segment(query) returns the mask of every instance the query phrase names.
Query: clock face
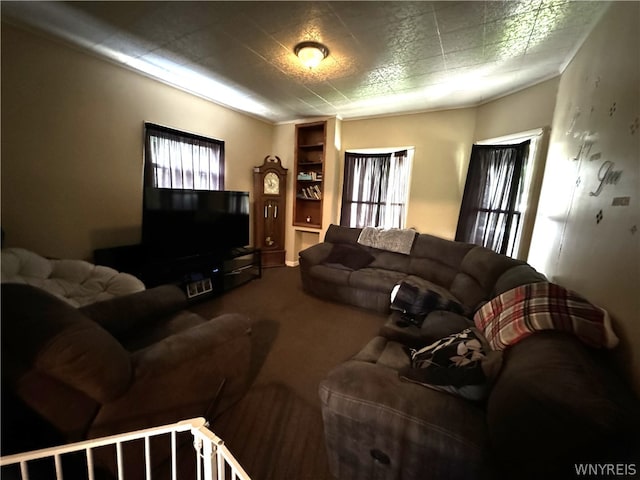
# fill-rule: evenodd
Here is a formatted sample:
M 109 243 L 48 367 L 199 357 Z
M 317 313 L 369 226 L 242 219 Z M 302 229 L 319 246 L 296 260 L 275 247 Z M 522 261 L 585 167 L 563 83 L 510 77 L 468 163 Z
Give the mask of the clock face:
M 279 185 L 280 181 L 278 175 L 273 172 L 268 172 L 264 178 L 264 193 L 267 194 L 275 194 L 275 195 L 279 194 Z

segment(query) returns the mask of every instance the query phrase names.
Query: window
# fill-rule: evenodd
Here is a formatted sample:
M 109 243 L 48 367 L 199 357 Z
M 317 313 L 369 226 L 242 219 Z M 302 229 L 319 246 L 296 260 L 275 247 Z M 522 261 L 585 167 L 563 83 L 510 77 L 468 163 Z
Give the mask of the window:
M 217 140 L 188 133 L 149 123 L 145 123 L 145 185 L 160 188 L 207 190 L 224 190 L 224 141 Z
M 412 149 L 381 153 L 355 152 L 346 152 L 340 225 L 354 227 L 372 226 L 386 228 L 404 228 L 406 221 L 406 207 L 408 199 Z
M 522 225 L 522 201 L 530 140 L 516 145 L 473 145 L 456 234 L 456 240 L 482 245 L 498 253 L 513 256 L 516 248 Z

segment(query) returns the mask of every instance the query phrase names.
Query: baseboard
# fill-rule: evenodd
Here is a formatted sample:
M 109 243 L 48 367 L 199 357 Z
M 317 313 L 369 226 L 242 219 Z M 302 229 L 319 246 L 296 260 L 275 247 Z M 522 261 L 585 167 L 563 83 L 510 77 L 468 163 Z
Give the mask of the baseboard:
M 291 267 L 295 267 L 299 266 L 299 261 L 285 261 L 286 266 Z

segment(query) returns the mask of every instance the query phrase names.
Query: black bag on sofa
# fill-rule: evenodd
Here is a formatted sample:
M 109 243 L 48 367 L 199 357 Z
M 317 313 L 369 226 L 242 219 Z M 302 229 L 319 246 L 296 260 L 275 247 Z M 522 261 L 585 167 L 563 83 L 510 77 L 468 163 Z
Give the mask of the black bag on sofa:
M 417 325 L 421 325 L 427 315 L 431 312 L 437 310 L 442 310 L 451 311 L 463 315 L 467 313 L 461 304 L 445 297 L 432 290 L 423 290 L 418 287 L 407 282 L 400 282 L 393 290 L 391 294 L 391 309 L 402 312 L 404 320 Z

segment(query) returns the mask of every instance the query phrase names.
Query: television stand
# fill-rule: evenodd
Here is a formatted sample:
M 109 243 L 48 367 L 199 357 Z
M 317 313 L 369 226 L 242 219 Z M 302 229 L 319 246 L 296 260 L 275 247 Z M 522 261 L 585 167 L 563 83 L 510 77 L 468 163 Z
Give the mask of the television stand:
M 141 279 L 148 288 L 164 284 L 176 284 L 182 287 L 189 299 L 198 300 L 221 294 L 262 276 L 261 254 L 259 249 L 249 247 L 237 248 L 223 254 L 217 253 L 210 253 L 172 258 L 153 258 L 148 256 L 140 244 L 128 246 L 102 249 L 94 251 L 94 260 L 96 264 L 108 266 L 134 275 Z
M 259 249 L 249 248 L 243 248 L 235 249 L 226 256 L 222 263 L 222 290 L 227 291 L 250 281 L 256 278 L 261 278 L 262 274 L 261 253 Z

